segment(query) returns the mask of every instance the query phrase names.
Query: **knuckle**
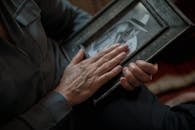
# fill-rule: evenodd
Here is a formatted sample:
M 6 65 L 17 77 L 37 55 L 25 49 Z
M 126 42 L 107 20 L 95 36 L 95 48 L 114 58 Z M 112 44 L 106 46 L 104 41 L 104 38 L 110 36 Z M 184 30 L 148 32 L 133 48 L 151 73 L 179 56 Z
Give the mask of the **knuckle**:
M 124 74 L 125 74 L 126 77 L 131 78 L 133 74 L 132 73 L 129 69 L 126 69 Z
M 101 59 L 104 54 L 103 55 L 101 51 L 100 53 L 98 53 L 93 57 L 89 58 L 91 62 L 96 61 Z
M 114 66 L 120 63 L 121 60 L 117 59 L 112 59 L 114 60 L 109 61 L 109 64 L 113 66 Z
M 129 69 L 132 73 L 136 73 L 137 69 L 137 67 L 132 63 L 130 63 L 129 68 Z
M 85 67 L 87 65 L 86 62 L 80 62 L 80 64 L 78 64 L 82 67 Z
M 143 65 L 144 61 L 142 60 L 137 60 L 136 59 L 135 64 L 139 65 Z
M 131 74 L 127 77 L 129 83 L 133 85 L 134 86 L 136 86 L 138 83 L 137 79 Z
M 86 64 L 90 64 L 90 62 L 91 58 L 87 59 L 86 59 L 81 62 L 81 63 Z
M 93 71 L 98 69 L 98 67 L 97 63 L 92 63 L 94 64 L 87 65 L 87 69 L 88 67 L 90 70 L 94 70 Z
M 110 60 L 110 57 L 106 55 L 106 56 L 103 57 L 103 61 L 106 62 Z
M 122 56 L 120 56 L 114 59 L 114 63 L 119 63 L 125 58 Z
M 102 75 L 109 70 L 109 65 L 108 64 L 104 64 L 104 65 L 100 67 L 95 69 L 94 67 L 94 69 L 95 73 L 99 75 Z
M 101 57 L 105 55 L 110 51 L 106 49 L 106 50 L 101 51 L 98 55 Z
M 111 78 L 111 74 L 107 74 L 109 73 L 105 74 L 104 78 L 105 80 L 109 80 Z
M 111 67 L 110 64 L 106 63 L 105 65 L 104 63 L 103 70 L 107 70 Z

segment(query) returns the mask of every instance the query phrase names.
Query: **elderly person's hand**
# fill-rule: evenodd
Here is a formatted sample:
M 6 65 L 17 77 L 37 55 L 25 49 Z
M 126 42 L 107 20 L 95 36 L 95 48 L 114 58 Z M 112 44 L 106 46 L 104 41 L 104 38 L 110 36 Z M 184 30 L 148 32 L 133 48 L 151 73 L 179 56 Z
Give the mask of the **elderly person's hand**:
M 141 85 L 151 80 L 152 80 L 152 75 L 156 74 L 158 70 L 158 65 L 156 64 L 153 65 L 153 64 L 146 62 L 142 60 L 138 60 L 134 63 L 130 63 L 128 67 L 124 67 L 123 70 L 123 75 L 125 76 L 121 77 L 120 82 L 123 87 L 128 90 L 132 90 L 136 87 Z
M 118 64 L 120 64 L 122 60 L 124 60 L 127 55 L 128 51 L 128 46 L 126 45 L 119 45 L 117 44 L 106 50 L 99 53 L 95 56 L 84 60 L 84 51 L 80 50 L 65 70 L 62 78 L 58 86 L 55 90 L 61 94 L 66 98 L 70 105 L 75 105 L 80 103 L 84 101 L 91 96 L 104 84 L 111 79 L 117 75 L 122 71 L 122 67 Z

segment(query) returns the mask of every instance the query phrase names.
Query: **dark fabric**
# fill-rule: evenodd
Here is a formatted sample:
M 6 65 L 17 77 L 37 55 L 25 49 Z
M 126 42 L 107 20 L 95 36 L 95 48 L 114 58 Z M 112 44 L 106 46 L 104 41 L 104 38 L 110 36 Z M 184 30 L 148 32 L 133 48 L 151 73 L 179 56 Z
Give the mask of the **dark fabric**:
M 125 92 L 124 90 L 120 90 L 114 93 L 107 102 L 104 103 L 95 107 L 89 103 L 85 103 L 80 106 L 75 107 L 69 116 L 67 120 L 63 120 L 58 127 L 59 130 L 63 129 L 74 130 L 133 130 L 195 130 L 195 112 L 194 114 L 195 107 L 195 103 L 184 104 L 171 108 L 167 106 L 160 104 L 155 96 L 145 87 L 141 87 L 133 92 Z
M 59 40 L 67 37 L 76 31 L 88 20 L 89 16 L 85 13 L 73 6 L 66 0 L 0 0 L 0 20 L 4 23 L 10 37 L 11 41 L 7 42 L 0 38 L 0 129 L 10 129 L 20 130 L 37 129 L 39 130 L 48 129 L 54 126 L 69 113 L 71 108 L 68 106 L 66 100 L 61 95 L 51 92 L 57 85 L 62 75 L 64 69 L 68 62 L 61 52 L 59 45 Z

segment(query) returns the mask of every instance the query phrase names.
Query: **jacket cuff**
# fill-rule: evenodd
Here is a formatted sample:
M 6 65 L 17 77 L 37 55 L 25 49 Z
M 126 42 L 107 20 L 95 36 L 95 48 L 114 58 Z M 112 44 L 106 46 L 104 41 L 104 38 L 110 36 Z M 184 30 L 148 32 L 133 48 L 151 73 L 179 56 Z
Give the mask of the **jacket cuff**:
M 67 101 L 66 100 L 62 95 L 58 93 L 53 91 L 39 102 L 39 103 L 34 106 L 28 111 L 24 114 L 20 116 L 20 117 L 34 129 L 42 129 L 42 130 L 51 128 L 53 127 L 65 117 L 69 114 L 72 109 L 72 107 L 68 105 Z

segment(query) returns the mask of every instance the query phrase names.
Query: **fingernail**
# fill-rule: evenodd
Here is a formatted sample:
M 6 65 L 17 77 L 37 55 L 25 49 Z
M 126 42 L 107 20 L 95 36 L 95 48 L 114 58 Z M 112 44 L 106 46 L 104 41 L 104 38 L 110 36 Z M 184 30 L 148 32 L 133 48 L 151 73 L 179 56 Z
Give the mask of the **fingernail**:
M 150 79 L 151 81 L 153 78 L 151 74 Z
M 121 48 L 127 48 L 128 50 L 128 46 L 124 44 L 119 47 Z
M 138 59 L 140 60 L 136 60 L 136 62 L 134 62 L 140 64 L 138 63 L 142 64 L 146 62 L 143 60 L 142 60 Z

